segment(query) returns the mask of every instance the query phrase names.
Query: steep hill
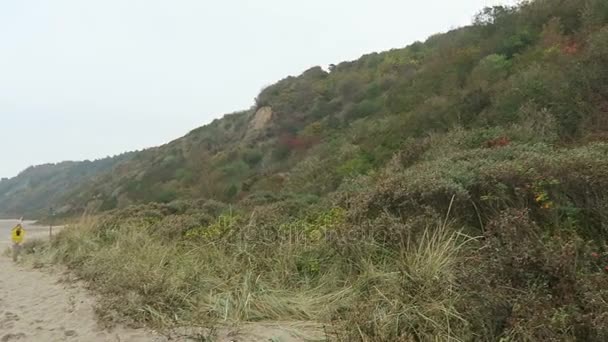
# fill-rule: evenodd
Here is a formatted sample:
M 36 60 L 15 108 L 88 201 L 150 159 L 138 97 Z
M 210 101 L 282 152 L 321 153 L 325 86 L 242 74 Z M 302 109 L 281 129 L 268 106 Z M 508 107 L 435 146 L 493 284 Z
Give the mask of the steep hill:
M 503 7 L 488 8 L 477 16 L 473 25 L 435 36 L 402 49 L 366 55 L 358 60 L 330 66 L 328 72 L 317 66 L 296 77 L 289 77 L 262 91 L 252 109 L 228 115 L 169 144 L 137 154 L 134 158 L 92 184 L 88 183 L 76 189 L 70 197 L 72 206 L 81 207 L 93 198 L 101 209 L 123 208 L 130 204 L 154 201 L 167 202 L 177 199 L 211 198 L 227 202 L 246 200 L 269 192 L 302 193 L 321 196 L 336 190 L 345 179 L 367 174 L 383 166 L 398 151 L 421 145 L 430 134 L 436 135 L 455 130 L 467 130 L 473 138 L 469 147 L 478 147 L 500 138 L 517 143 L 569 144 L 604 139 L 608 124 L 605 118 L 607 105 L 605 83 L 605 6 L 602 1 L 535 1 L 520 9 Z
M 123 208 L 133 203 L 168 202 L 177 199 L 213 198 L 229 203 L 257 196 L 266 192 L 294 192 L 322 196 L 337 189 L 343 180 L 382 167 L 399 149 L 419 143 L 424 136 L 456 129 L 477 130 L 481 144 L 502 137 L 503 131 L 497 130 L 479 133 L 480 128 L 521 126 L 518 137 L 507 138 L 550 143 L 565 143 L 603 139 L 608 125 L 605 120 L 606 94 L 604 87 L 604 41 L 606 34 L 601 28 L 604 21 L 603 2 L 567 2 L 553 9 L 548 2 L 537 1 L 518 9 L 505 7 L 488 8 L 477 16 L 473 25 L 435 36 L 402 49 L 367 55 L 355 61 L 332 65 L 328 72 L 317 66 L 296 77 L 289 77 L 262 91 L 252 109 L 229 115 L 164 146 L 137 153 L 115 169 L 93 166 L 93 172 L 81 172 L 84 168 L 71 168 L 73 173 L 60 172 L 60 177 L 41 177 L 42 184 L 31 183 L 26 173 L 0 187 L 4 210 L 13 213 L 20 211 L 33 212 L 51 206 L 72 208 L 74 212 Z M 60 165 L 50 170 L 60 170 L 67 165 Z M 22 189 L 16 198 L 15 188 Z
M 431 37 L 424 43 L 417 42 L 405 48 L 367 55 L 355 61 L 332 65 L 328 72 L 317 66 L 296 77 L 289 77 L 262 91 L 252 109 L 228 115 L 169 144 L 137 153 L 111 171 L 102 167 L 83 173 L 72 167 L 74 174 L 61 172 L 60 180 L 44 176 L 41 184 L 22 182 L 27 173 L 2 185 L 0 191 L 6 211 L 39 211 L 41 207 L 69 207 L 74 212 L 123 208 L 133 203 L 168 202 L 177 199 L 213 198 L 231 203 L 269 192 L 305 193 L 320 197 L 337 189 L 344 179 L 370 172 L 382 166 L 397 152 L 407 146 L 419 144 L 426 135 L 460 129 L 476 131 L 481 143 L 501 138 L 504 132 L 497 130 L 478 131 L 492 127 L 511 127 L 519 124 L 518 137 L 504 137 L 525 142 L 566 143 L 603 139 L 608 125 L 605 119 L 606 104 L 604 50 L 605 31 L 601 29 L 604 22 L 603 2 L 567 2 L 552 9 L 553 1 L 537 1 L 523 6 L 522 10 L 505 7 L 488 8 L 477 16 L 474 25 Z M 15 187 L 31 187 L 17 193 Z

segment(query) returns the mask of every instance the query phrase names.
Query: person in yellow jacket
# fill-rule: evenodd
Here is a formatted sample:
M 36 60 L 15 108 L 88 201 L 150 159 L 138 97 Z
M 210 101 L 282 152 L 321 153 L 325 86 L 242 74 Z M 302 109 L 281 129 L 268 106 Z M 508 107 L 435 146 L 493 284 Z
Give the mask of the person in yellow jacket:
M 12 247 L 12 258 L 15 263 L 18 259 L 25 237 L 25 230 L 23 227 L 22 221 L 14 227 L 11 231 L 11 236 L 13 244 Z

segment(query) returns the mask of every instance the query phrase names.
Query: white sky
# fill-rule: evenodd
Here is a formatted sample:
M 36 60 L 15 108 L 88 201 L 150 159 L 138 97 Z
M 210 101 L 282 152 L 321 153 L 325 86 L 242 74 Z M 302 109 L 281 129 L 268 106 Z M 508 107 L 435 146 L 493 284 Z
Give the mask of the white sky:
M 356 59 L 363 54 L 401 47 L 439 32 L 470 23 L 474 14 L 485 6 L 514 2 L 510 0 L 251 0 L 0 0 L 0 177 L 12 177 L 29 165 L 67 160 L 92 159 L 165 143 L 228 112 L 249 108 L 261 88 L 289 75 L 297 75 L 309 67 Z

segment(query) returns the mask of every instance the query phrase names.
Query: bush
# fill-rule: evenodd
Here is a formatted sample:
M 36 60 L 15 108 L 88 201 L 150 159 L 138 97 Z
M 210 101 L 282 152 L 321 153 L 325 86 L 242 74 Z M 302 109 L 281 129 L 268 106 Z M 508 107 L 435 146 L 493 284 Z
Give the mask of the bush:
M 350 197 L 345 204 L 356 217 L 375 217 L 385 211 L 400 215 L 417 211 L 423 207 L 428 206 L 439 212 L 445 211 L 453 196 L 455 213 L 472 225 L 479 225 L 479 216 L 490 217 L 497 211 L 508 207 L 532 208 L 536 219 L 552 225 L 557 221 L 565 220 L 577 210 L 586 214 L 577 215 L 582 236 L 606 236 L 604 206 L 600 203 L 605 196 L 598 189 L 608 185 L 608 178 L 602 173 L 608 171 L 608 164 L 602 156 L 608 149 L 604 143 L 576 149 L 555 150 L 542 145 L 531 146 L 515 145 L 494 149 L 481 149 L 453 154 L 449 157 L 421 163 L 415 166 L 400 170 L 398 164 L 382 173 L 373 189 L 363 192 L 356 198 Z M 542 208 L 543 203 L 534 203 L 540 188 L 549 192 L 554 202 L 552 208 Z
M 486 226 L 485 242 L 471 268 L 473 273 L 465 284 L 471 297 L 465 301 L 472 316 L 467 317 L 476 325 L 474 331 L 486 331 L 490 339 L 527 340 L 577 340 L 600 341 L 606 339 L 605 303 L 600 307 L 588 304 L 589 294 L 597 295 L 605 291 L 597 287 L 597 278 L 603 271 L 593 265 L 591 247 L 571 232 L 563 230 L 548 233 L 533 222 L 527 210 L 506 210 Z
M 511 63 L 505 55 L 493 54 L 483 58 L 471 73 L 471 82 L 482 89 L 487 89 L 492 85 L 505 78 L 510 71 Z
M 383 102 L 379 98 L 371 100 L 366 99 L 359 103 L 353 106 L 347 111 L 346 116 L 346 120 L 350 121 L 362 118 L 369 116 L 373 114 L 377 114 L 382 111 L 383 107 Z
M 608 5 L 605 1 L 599 0 L 591 0 L 587 1 L 582 15 L 584 23 L 588 28 L 593 29 L 598 28 L 604 25 L 608 24 Z
M 251 149 L 250 150 L 246 150 L 243 154 L 243 160 L 252 168 L 259 164 L 263 158 L 263 154 L 260 151 Z

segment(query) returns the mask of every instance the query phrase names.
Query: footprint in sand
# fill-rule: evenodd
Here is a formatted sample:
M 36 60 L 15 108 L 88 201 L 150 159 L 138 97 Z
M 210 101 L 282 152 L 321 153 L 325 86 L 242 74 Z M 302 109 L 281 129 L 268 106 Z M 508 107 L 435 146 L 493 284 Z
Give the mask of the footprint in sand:
M 17 321 L 19 320 L 19 316 L 9 311 L 8 311 L 4 314 L 6 322 L 7 321 Z
M 0 340 L 1 342 L 5 342 L 14 341 L 22 339 L 26 337 L 26 334 L 22 333 L 18 333 L 16 334 L 8 334 L 3 336 Z
M 5 330 L 12 329 L 14 327 L 14 323 L 12 322 L 8 322 L 0 321 L 0 331 Z
M 14 327 L 14 322 L 19 321 L 19 316 L 10 312 L 6 312 L 3 319 L 0 320 L 0 330 L 9 329 L 10 329 Z
M 6 312 L 4 321 L 19 321 L 19 316 L 15 314 L 10 312 Z
M 77 336 L 77 332 L 73 330 L 69 330 L 65 331 L 64 335 L 67 337 L 73 337 Z

